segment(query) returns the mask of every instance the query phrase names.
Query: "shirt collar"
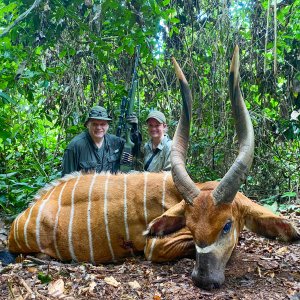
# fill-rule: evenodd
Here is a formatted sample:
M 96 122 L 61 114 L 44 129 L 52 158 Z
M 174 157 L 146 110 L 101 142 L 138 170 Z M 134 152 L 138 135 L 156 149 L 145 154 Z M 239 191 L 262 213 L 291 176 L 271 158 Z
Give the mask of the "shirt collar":
M 161 150 L 164 148 L 165 144 L 165 143 L 169 138 L 167 134 L 164 134 L 164 136 L 160 143 L 159 143 L 157 147 L 160 151 Z M 148 147 L 152 150 L 153 150 L 152 147 L 152 140 L 150 139 L 147 143 Z

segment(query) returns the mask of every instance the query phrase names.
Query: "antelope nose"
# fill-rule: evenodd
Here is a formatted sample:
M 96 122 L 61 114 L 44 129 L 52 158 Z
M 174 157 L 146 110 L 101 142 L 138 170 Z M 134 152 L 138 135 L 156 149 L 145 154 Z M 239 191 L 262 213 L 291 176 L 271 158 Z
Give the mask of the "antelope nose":
M 197 270 L 193 270 L 192 275 L 192 279 L 194 284 L 198 287 L 203 289 L 208 290 L 219 288 L 224 283 L 225 279 L 225 278 L 224 274 L 220 273 L 214 273 L 206 275 L 199 275 L 199 271 L 198 273 Z

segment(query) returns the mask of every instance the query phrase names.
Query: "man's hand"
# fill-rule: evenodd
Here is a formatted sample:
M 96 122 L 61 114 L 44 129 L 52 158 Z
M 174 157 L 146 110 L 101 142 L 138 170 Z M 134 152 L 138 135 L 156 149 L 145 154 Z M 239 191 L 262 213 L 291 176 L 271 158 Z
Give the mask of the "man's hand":
M 127 123 L 132 124 L 138 124 L 138 119 L 135 113 L 130 114 L 128 117 L 127 115 L 126 121 Z

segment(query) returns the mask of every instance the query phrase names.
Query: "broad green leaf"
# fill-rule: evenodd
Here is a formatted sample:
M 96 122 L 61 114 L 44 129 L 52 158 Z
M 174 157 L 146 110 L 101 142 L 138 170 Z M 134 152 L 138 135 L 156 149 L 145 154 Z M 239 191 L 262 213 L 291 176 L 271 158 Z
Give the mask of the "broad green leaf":
M 65 50 L 64 48 L 59 54 L 59 58 L 64 58 L 66 56 L 67 52 L 66 48 Z
M 121 47 L 118 47 L 115 51 L 116 54 L 120 54 L 123 50 L 124 49 L 123 46 L 119 46 Z
M 36 48 L 35 51 L 36 54 L 39 55 L 42 53 L 42 47 L 40 46 Z
M 176 24 L 180 22 L 180 20 L 176 18 L 171 18 L 170 21 L 171 23 Z
M 74 48 L 70 48 L 72 49 L 69 49 L 69 55 L 73 56 L 74 55 L 76 54 L 76 50 Z
M 5 174 L 0 174 L 0 179 L 2 179 L 9 178 L 18 174 L 17 172 L 13 172 Z
M 285 192 L 281 197 L 281 198 L 292 197 L 296 197 L 297 196 L 296 192 Z
M 25 187 L 27 191 L 29 188 L 29 190 L 33 190 L 36 189 L 32 186 L 26 183 L 25 183 L 19 182 L 21 183 L 15 183 L 11 186 L 16 187 Z
M 1 91 L 0 92 L 0 96 L 4 103 L 8 103 L 15 104 L 17 103 L 7 94 Z

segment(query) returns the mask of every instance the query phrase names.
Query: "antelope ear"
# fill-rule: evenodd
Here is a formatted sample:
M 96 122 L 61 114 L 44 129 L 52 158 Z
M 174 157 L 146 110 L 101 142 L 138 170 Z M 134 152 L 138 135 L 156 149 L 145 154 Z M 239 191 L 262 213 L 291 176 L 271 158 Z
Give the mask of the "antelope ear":
M 277 238 L 282 241 L 287 242 L 300 242 L 300 235 L 298 231 L 294 225 L 290 222 L 282 217 L 278 216 L 273 213 L 268 209 L 253 202 L 248 199 L 248 200 L 252 204 L 248 203 L 245 215 L 245 226 L 253 232 L 268 238 Z
M 144 235 L 148 237 L 162 237 L 170 234 L 175 232 L 179 230 L 185 226 L 186 222 L 184 214 L 185 210 L 185 206 L 186 204 L 184 200 L 172 207 L 159 217 L 155 218 L 148 226 L 146 231 L 144 231 Z

